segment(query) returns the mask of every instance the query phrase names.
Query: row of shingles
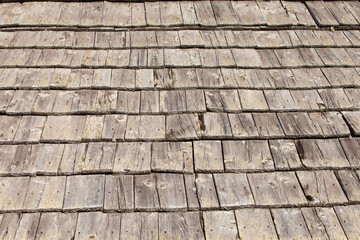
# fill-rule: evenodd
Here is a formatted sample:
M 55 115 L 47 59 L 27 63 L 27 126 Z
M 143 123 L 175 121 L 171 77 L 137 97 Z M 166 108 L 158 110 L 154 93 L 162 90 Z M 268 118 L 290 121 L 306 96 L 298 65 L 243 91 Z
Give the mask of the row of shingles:
M 330 112 L 292 112 L 276 113 L 272 112 L 264 113 L 213 113 L 209 112 L 197 114 L 145 115 L 72 115 L 50 116 L 10 116 L 6 115 L 0 116 L 3 126 L 0 139 L 1 143 L 71 142 L 111 140 L 144 141 L 215 139 L 251 139 L 258 138 L 262 139 L 277 138 L 305 138 L 350 136 L 350 131 L 343 118 L 339 112 Z M 357 134 L 359 126 L 357 121 L 359 113 L 354 111 L 345 115 L 353 114 L 348 119 L 350 129 Z
M 8 67 L 66 67 L 75 68 L 79 67 L 96 68 L 116 67 L 127 68 L 139 68 L 180 67 L 233 67 L 256 68 L 283 68 L 320 67 L 325 66 L 329 67 L 340 66 L 360 66 L 359 48 L 307 48 L 285 49 L 256 49 L 252 48 L 242 49 L 203 49 L 194 48 L 190 49 L 140 49 L 108 50 L 82 50 L 60 49 L 0 49 L 0 64 L 1 68 Z
M 53 90 L 47 91 L 27 90 L 11 91 L 13 90 L 4 91 L 0 91 L 0 103 L 2 106 L 1 112 L 8 114 L 27 114 L 31 113 L 42 114 L 79 114 L 83 113 L 92 114 L 117 113 L 136 114 L 182 113 L 183 112 L 206 112 L 205 99 L 203 90 L 193 90 L 163 91 L 127 91 L 105 90 L 90 90 L 68 91 Z
M 108 50 L 81 50 L 59 49 L 0 49 L 1 56 L 0 63 L 1 67 L 65 67 L 75 68 L 79 67 L 94 68 L 118 67 L 125 68 L 146 68 L 150 67 L 154 68 L 165 67 L 232 67 L 255 68 L 287 68 L 345 66 L 349 67 L 360 65 L 359 48 L 308 48 L 286 49 L 255 49 L 251 48 L 247 49 L 203 49 L 194 48 L 190 49 L 140 49 Z
M 244 140 L 240 141 L 232 140 L 218 140 L 166 142 L 131 142 L 121 143 L 99 142 L 72 144 L 38 144 L 16 145 L 0 145 L 0 176 L 58 175 L 67 175 L 91 173 L 140 174 L 155 172 L 197 173 L 232 172 L 257 172 L 312 169 L 318 170 L 333 169 L 360 169 L 360 162 L 358 158 L 360 143 L 358 138 L 343 138 L 341 139 L 315 139 L 287 140 L 283 139 L 277 140 Z
M 27 212 L 44 211 L 160 211 L 172 211 L 222 209 L 232 209 L 242 207 L 281 207 L 304 206 L 322 206 L 338 204 L 349 204 L 360 203 L 360 190 L 359 171 L 339 170 L 340 171 L 325 170 L 307 171 L 290 171 L 259 173 L 222 173 L 187 175 L 171 173 L 164 173 L 133 175 L 77 175 L 71 176 L 1 177 L 2 185 L 0 199 L 1 212 L 23 211 Z
M 67 213 L 25 213 L 21 214 L 11 213 L 0 215 L 0 236 L 12 238 L 19 236 L 24 236 L 28 239 L 49 239 L 55 236 L 60 236 L 67 239 L 85 239 L 89 238 L 108 239 L 121 239 L 125 238 L 140 239 L 143 235 L 148 239 L 167 239 L 176 237 L 183 239 L 236 239 L 240 238 L 249 239 L 255 236 L 266 239 L 311 238 L 357 239 L 360 229 L 358 224 L 360 207 L 356 205 L 350 206 L 336 206 L 327 208 L 321 207 L 268 209 L 241 209 L 233 211 L 217 211 L 162 213 L 155 212 L 139 213 L 103 213 L 99 212 Z
M 262 90 L 263 89 L 306 89 L 339 88 L 360 87 L 360 68 L 313 68 L 279 69 L 247 69 L 225 68 L 202 69 L 186 68 L 144 69 L 89 69 L 33 68 L 29 69 L 23 68 L 6 68 L 0 69 L 0 89 L 40 89 L 44 90 L 53 89 L 67 89 L 71 90 L 84 89 L 109 89 L 130 90 L 181 89 L 225 89 L 229 88 L 250 89 Z M 3 98 L 7 98 L 5 92 Z
M 29 25 L 44 26 L 62 26 L 71 27 L 75 26 L 88 27 L 96 27 L 100 26 L 109 27 L 127 27 L 150 26 L 181 26 L 185 25 L 216 26 L 230 25 L 247 26 L 261 25 L 278 26 L 302 25 L 309 26 L 315 26 L 315 23 L 303 3 L 299 2 L 284 2 L 276 1 L 269 3 L 248 1 L 244 2 L 215 1 L 183 2 L 161 1 L 150 3 L 117 3 L 109 2 L 79 3 L 56 3 L 52 2 L 46 3 L 25 3 L 20 5 L 16 3 L 5 3 L 1 5 L 0 11 L 2 16 L 0 19 L 0 25 L 5 26 L 12 26 L 16 25 L 25 26 Z M 51 18 L 47 18 L 45 14 L 51 12 Z
M 144 31 L 115 31 L 111 32 L 101 31 L 45 31 L 2 31 L 0 37 L 0 48 L 59 48 L 82 49 L 106 49 L 143 48 L 206 47 L 204 48 L 223 48 L 236 47 L 247 48 L 251 47 L 258 48 L 281 48 L 304 47 L 339 47 L 360 46 L 360 32 L 355 30 L 351 31 L 340 31 L 298 30 L 264 31 L 245 31 L 223 30 L 191 30 L 157 31 L 152 30 Z
M 360 21 L 360 16 L 359 12 L 360 8 L 360 5 L 358 1 L 338 1 L 334 2 L 312 1 L 307 1 L 306 4 L 314 19 L 319 26 L 340 26 L 359 25 Z
M 52 90 L 0 90 L 0 112 L 10 115 L 28 114 L 41 115 L 64 115 L 85 113 L 90 114 L 108 114 L 112 113 L 125 114 L 144 114 L 142 115 L 187 113 L 216 112 L 260 112 L 307 111 L 331 111 L 360 110 L 360 88 L 333 88 L 333 89 L 305 90 L 240 90 L 234 89 L 220 90 L 216 89 L 210 90 L 153 90 L 131 91 L 103 90 L 82 90 L 74 91 Z

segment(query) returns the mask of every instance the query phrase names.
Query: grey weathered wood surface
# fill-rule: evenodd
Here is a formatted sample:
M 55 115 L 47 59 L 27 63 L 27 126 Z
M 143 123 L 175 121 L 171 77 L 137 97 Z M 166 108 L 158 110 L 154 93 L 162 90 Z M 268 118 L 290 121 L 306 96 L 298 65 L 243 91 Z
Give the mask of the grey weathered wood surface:
M 133 176 L 122 175 L 118 176 L 106 176 L 105 184 L 105 188 L 104 209 L 107 210 L 126 210 L 134 208 L 134 183 Z
M 359 111 L 360 107 L 359 2 L 323 2 L 273 1 L 267 2 L 169 1 L 163 2 L 34 2 L 0 4 L 0 146 L 0 239 L 241 239 L 249 238 L 272 239 L 357 239 L 359 234 L 360 168 Z
M 294 209 L 288 208 L 290 209 L 272 209 L 271 211 L 274 219 L 274 223 L 275 225 L 280 239 L 283 238 L 285 239 L 290 237 L 307 239 L 307 238 L 311 238 L 311 235 L 306 225 L 306 223 L 300 209 Z
M 299 204 L 303 204 L 308 203 L 306 199 L 294 172 L 275 172 L 273 173 L 248 174 L 249 181 L 254 197 L 256 204 L 261 205 L 276 204 L 276 205 Z
M 196 186 L 200 207 L 204 209 L 209 208 L 215 208 L 219 206 L 218 198 L 216 192 L 216 190 L 212 174 L 198 174 L 195 179 Z
M 237 229 L 235 217 L 234 213 L 229 211 L 229 212 L 223 211 L 225 212 L 219 212 L 213 211 L 215 212 L 204 212 L 203 215 L 204 222 L 205 228 L 205 235 L 206 239 L 238 239 L 239 237 Z
M 339 183 L 336 178 L 335 174 L 331 171 L 325 171 L 316 171 L 312 172 L 298 171 L 297 175 L 302 186 L 303 191 L 310 203 L 319 203 L 317 202 L 326 203 L 333 203 L 346 201 L 347 199 Z
M 157 190 L 157 186 L 156 177 L 153 175 L 139 175 L 135 177 L 135 208 L 138 209 L 142 209 L 155 210 L 159 208 L 160 206 L 159 199 L 159 195 Z
M 270 210 L 266 209 L 240 209 L 235 211 L 236 217 L 240 238 L 251 238 L 256 235 L 259 239 L 278 239 L 276 230 L 275 229 Z M 261 219 L 261 221 L 258 220 Z
M 203 231 L 201 229 L 200 216 L 198 212 L 187 212 L 183 213 L 179 212 L 180 213 L 168 213 L 170 214 L 163 213 L 159 213 L 159 239 L 204 239 Z
M 346 236 L 342 228 L 334 210 L 331 208 L 302 208 L 301 211 L 307 224 L 310 233 L 313 238 L 328 236 L 329 238 L 333 238 L 346 239 Z
M 219 201 L 221 207 L 232 207 L 244 205 L 251 205 L 255 203 L 252 196 L 251 191 L 246 175 L 241 173 L 237 174 L 237 173 L 232 174 L 231 172 L 227 174 L 214 174 L 214 179 L 218 197 Z
M 78 175 L 76 176 L 71 176 L 67 177 L 65 192 L 63 207 L 65 209 L 71 210 L 90 209 L 103 209 L 103 203 L 104 193 L 105 175 Z

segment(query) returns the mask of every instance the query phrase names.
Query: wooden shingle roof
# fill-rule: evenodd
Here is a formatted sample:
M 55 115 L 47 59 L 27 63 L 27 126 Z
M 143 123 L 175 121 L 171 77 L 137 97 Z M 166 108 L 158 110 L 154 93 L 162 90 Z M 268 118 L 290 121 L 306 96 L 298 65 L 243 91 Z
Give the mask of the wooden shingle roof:
M 0 3 L 0 239 L 297 239 L 359 239 L 360 231 L 360 1 L 185 1 L 135 2 L 25 2 Z

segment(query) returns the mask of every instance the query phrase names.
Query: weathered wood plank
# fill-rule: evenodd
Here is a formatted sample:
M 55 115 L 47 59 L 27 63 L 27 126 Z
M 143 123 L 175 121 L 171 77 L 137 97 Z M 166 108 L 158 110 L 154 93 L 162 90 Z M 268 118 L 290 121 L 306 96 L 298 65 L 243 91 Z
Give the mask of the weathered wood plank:
M 208 112 L 204 114 L 205 135 L 209 137 L 223 137 L 232 136 L 232 133 L 230 124 L 228 116 L 226 113 L 210 113 Z
M 353 239 L 357 239 L 360 231 L 360 210 L 359 205 L 354 205 L 350 206 L 338 206 L 334 207 L 334 208 L 345 233 L 347 238 L 352 240 Z
M 85 157 L 81 158 L 76 158 L 74 168 L 74 173 L 85 173 L 98 172 L 96 173 L 103 172 L 109 172 L 113 170 L 114 160 L 115 156 L 116 144 L 114 143 L 90 143 L 87 145 L 87 149 Z
M 198 138 L 202 135 L 203 127 L 204 127 L 203 122 L 199 122 L 200 115 L 190 114 L 179 114 L 175 115 L 170 115 L 166 116 L 166 138 L 169 139 L 191 139 Z
M 159 2 L 160 7 L 161 25 L 166 26 L 171 26 L 182 25 L 183 23 L 183 19 L 180 7 L 180 3 L 176 1 L 177 2 Z
M 302 208 L 301 211 L 303 215 L 312 238 L 316 238 L 323 239 L 321 238 L 340 239 L 347 239 L 337 217 L 334 210 L 331 208 Z
M 75 233 L 77 217 L 77 213 L 60 213 L 53 212 L 49 213 L 42 213 L 37 231 L 35 239 L 44 240 L 48 239 L 55 240 L 60 238 L 67 239 L 74 237 Z
M 258 170 L 265 170 L 274 169 L 274 164 L 272 158 L 267 141 L 261 140 L 246 140 L 242 141 L 223 141 L 223 148 L 225 171 L 235 171 Z
M 14 237 L 14 239 L 35 239 L 36 233 L 38 226 L 40 218 L 40 213 L 22 213 L 20 221 L 17 227 L 16 233 Z
M 325 109 L 325 104 L 323 100 L 321 98 L 317 90 L 291 90 L 290 93 L 296 104 L 299 109 L 304 110 L 314 110 Z
M 340 2 L 336 3 L 332 2 L 326 2 L 325 5 L 330 12 L 335 18 L 339 23 L 341 25 L 357 25 L 358 23 L 356 19 L 354 17 L 351 12 L 347 7 L 344 2 Z
M 113 172 L 118 173 L 123 173 L 127 172 L 136 173 L 143 173 L 150 172 L 151 168 L 150 163 L 151 165 L 151 143 L 143 142 L 128 142 L 126 143 L 118 143 L 113 166 Z
M 297 112 L 299 113 L 278 113 L 277 115 L 283 128 L 286 135 L 290 137 L 297 137 L 301 136 L 305 137 L 314 136 L 319 136 L 319 134 L 314 124 L 311 119 L 307 113 L 303 113 Z
M 345 118 L 349 124 L 353 133 L 357 136 L 360 135 L 360 112 L 356 111 L 357 112 L 342 112 Z
M 122 175 L 116 176 L 110 175 L 112 176 L 106 176 L 105 189 L 104 210 L 130 210 L 134 208 L 134 185 L 133 176 L 129 175 Z
M 336 173 L 343 190 L 350 202 L 351 201 L 359 201 L 360 197 L 360 181 L 357 175 L 354 171 L 346 170 L 341 170 Z
M 140 109 L 140 91 L 130 92 L 132 91 L 118 91 L 118 95 L 116 107 L 116 110 L 120 112 L 129 113 L 139 113 Z
M 315 23 L 309 12 L 304 4 L 300 2 L 284 1 L 281 2 L 290 18 L 292 23 L 298 25 L 311 26 L 315 26 Z
M 310 1 L 306 1 L 306 4 L 310 11 L 310 12 L 315 18 L 314 20 L 321 26 L 335 26 L 339 25 L 338 21 L 335 18 L 327 8 L 323 2 Z
M 241 173 L 227 173 L 225 174 L 214 174 L 214 179 L 218 197 L 219 199 L 220 206 L 225 208 L 242 206 L 243 205 L 253 205 L 254 202 L 250 188 L 246 175 L 247 174 Z
M 76 2 L 72 3 L 62 4 L 60 14 L 59 19 L 57 23 L 59 25 L 71 25 L 76 26 L 80 24 L 81 15 L 84 3 L 74 3 Z
M 259 239 L 278 239 L 277 235 L 271 215 L 270 210 L 266 209 L 240 209 L 235 211 L 236 219 L 239 232 L 240 238 L 245 239 L 250 239 L 255 236 Z
M 182 174 L 175 174 L 172 173 L 168 174 L 155 174 L 156 180 L 156 186 L 159 198 L 160 208 L 166 210 L 171 210 L 178 209 L 183 210 L 187 209 L 187 204 L 185 188 L 183 176 Z
M 278 169 L 297 169 L 302 168 L 302 164 L 295 145 L 295 142 L 291 140 L 270 140 L 269 143 L 271 152 L 274 162 L 275 168 Z
M 160 4 L 157 2 L 145 2 L 145 6 L 146 18 L 147 25 L 153 26 L 157 26 L 161 25 L 160 10 Z
M 63 153 L 61 161 L 58 168 L 58 173 L 61 174 L 69 174 L 73 173 L 76 160 L 80 158 L 80 159 L 85 158 L 86 152 L 87 144 L 83 143 L 81 144 L 65 144 Z
M 32 112 L 37 113 L 43 113 L 48 114 L 52 112 L 55 101 L 57 96 L 59 92 L 57 91 L 42 91 L 40 92 L 39 92 L 35 102 L 32 108 Z M 6 103 L 6 101 L 4 104 L 5 107 Z
M 239 239 L 239 234 L 238 234 L 236 222 L 234 214 L 232 211 L 215 211 L 213 212 L 203 212 L 202 216 L 203 216 L 204 221 L 205 233 L 206 239 Z
M 217 199 L 216 189 L 214 184 L 213 177 L 211 174 L 198 174 L 195 180 L 197 191 L 199 201 L 201 209 L 215 208 L 219 207 L 218 198 Z
M 66 177 L 64 176 L 42 177 L 32 177 L 30 180 L 29 185 L 23 205 L 23 209 L 30 210 L 39 210 L 43 209 L 50 210 L 61 210 L 63 205 L 63 201 L 65 190 Z
M 136 176 L 135 177 L 135 209 L 157 210 L 160 206 L 158 193 L 156 187 L 156 180 L 155 175 L 138 175 Z
M 148 213 L 138 212 L 133 213 L 122 213 L 121 218 L 120 239 L 129 239 L 140 240 L 144 238 L 151 240 L 159 239 L 159 218 L 157 212 Z
M 250 113 L 241 113 L 239 114 L 229 114 L 228 116 L 230 121 L 231 127 L 232 132 L 234 137 L 241 137 L 239 138 L 245 137 L 250 138 L 259 136 L 258 130 L 256 126 L 253 117 L 254 116 Z
M 104 120 L 104 116 L 90 115 L 89 114 L 86 118 L 85 125 L 83 129 L 82 136 L 82 140 L 97 140 L 101 139 L 102 135 Z
M 141 93 L 141 97 L 140 112 L 143 113 L 158 113 L 160 110 L 159 91 L 142 91 Z
M 318 92 L 324 102 L 324 104 L 327 109 L 336 110 L 343 109 L 341 110 L 349 109 L 353 109 L 353 105 L 350 102 L 343 89 L 319 89 Z
M 241 22 L 241 25 L 265 25 L 266 23 L 265 19 L 259 7 L 256 2 L 252 1 L 232 1 L 231 3 L 233 8 Z
M 80 141 L 86 119 L 86 116 L 48 116 L 43 130 L 42 137 L 43 140 L 54 141 Z
M 14 90 L 7 90 L 5 91 L 1 91 L 0 94 L 0 112 L 5 112 L 15 92 Z
M 277 232 L 280 239 L 311 239 L 311 235 L 306 225 L 306 223 L 300 209 L 292 208 L 288 209 L 273 209 L 271 210 Z
M 118 239 L 120 234 L 120 228 L 121 214 L 111 214 L 99 212 L 83 212 L 78 214 L 76 229 L 75 239 Z
M 210 91 L 205 91 L 206 103 L 208 111 L 231 112 L 237 112 L 241 111 L 241 107 L 238 92 L 235 90 L 208 90 Z
M 153 142 L 152 146 L 151 169 L 155 171 L 183 172 L 188 173 L 193 173 L 193 153 L 192 146 L 191 142 Z
M 194 6 L 198 24 L 202 25 L 203 26 L 212 26 L 216 25 L 216 21 L 211 5 L 209 1 L 203 1 L 199 2 L 194 2 L 193 4 Z
M 177 90 L 173 91 L 161 91 L 160 94 L 160 110 L 161 112 L 174 113 L 180 113 L 185 112 L 187 111 L 186 100 L 186 94 L 185 90 Z
M 23 116 L 15 136 L 13 140 L 15 142 L 35 142 L 33 143 L 39 142 L 46 118 L 47 117 L 41 116 Z
M 257 205 L 277 205 L 300 204 L 306 204 L 307 201 L 299 184 L 294 172 L 274 172 L 272 173 L 259 173 L 247 174 L 254 198 Z
M 185 184 L 186 192 L 187 199 L 188 209 L 192 210 L 195 209 L 199 209 L 199 201 L 197 195 L 197 191 L 195 179 L 195 175 L 184 174 L 184 180 Z
M 322 167 L 345 167 L 349 166 L 349 163 L 343 149 L 341 143 L 336 139 L 325 139 L 327 140 L 321 139 L 306 139 L 300 140 L 295 141 L 296 146 L 300 157 L 305 167 L 319 168 Z
M 149 116 L 143 115 L 141 116 L 128 116 L 127 126 L 125 135 L 125 139 L 131 140 L 144 139 L 164 139 L 165 137 L 165 116 Z
M 222 151 L 221 142 L 219 141 L 195 141 L 194 143 L 193 141 L 194 151 L 194 157 L 195 171 L 198 172 L 220 172 L 224 171 L 224 164 L 222 155 Z
M 13 97 L 10 102 L 6 111 L 8 113 L 17 113 L 30 112 L 38 94 L 38 90 L 20 90 L 16 91 Z
M 161 240 L 170 239 L 204 239 L 204 237 L 200 221 L 200 217 L 198 212 L 186 212 L 184 213 L 159 213 L 159 234 L 158 238 Z
M 7 211 L 10 210 L 21 210 L 26 195 L 26 191 L 29 185 L 30 179 L 29 177 L 1 177 L 0 180 L 1 185 L 0 192 L 0 209 Z
M 281 2 L 270 2 L 258 1 L 257 3 L 260 9 L 260 10 L 265 18 L 268 26 L 283 26 L 289 25 L 293 24 L 286 10 L 282 5 Z
M 212 1 L 214 2 L 210 2 L 213 10 L 216 21 L 218 25 L 236 25 L 239 23 L 239 19 L 238 21 L 237 16 L 231 4 L 231 2 L 217 1 Z
M 293 110 L 297 110 L 298 108 L 297 104 L 296 103 L 292 97 L 289 90 L 266 90 L 264 92 L 267 102 L 269 106 L 270 110 L 276 111 Z
M 114 141 L 115 140 L 121 139 L 123 140 L 125 136 L 125 131 L 126 127 L 127 117 L 126 115 L 106 115 L 104 121 L 104 126 L 101 138 L 109 140 L 110 139 Z
M 343 203 L 348 201 L 342 189 L 333 172 L 326 170 L 321 171 L 298 171 L 297 175 L 301 184 L 305 194 L 310 203 L 314 204 L 319 203 Z
M 253 118 L 257 128 L 259 135 L 259 136 L 264 137 L 272 138 L 273 137 L 282 137 L 285 135 L 278 119 L 275 113 L 253 113 Z
M 105 176 L 103 175 L 77 175 L 73 176 L 67 176 L 65 196 L 63 208 L 69 210 L 73 210 L 90 209 L 99 210 L 103 208 Z
M 244 111 L 265 111 L 269 109 L 268 105 L 265 98 L 263 91 L 259 90 L 238 90 L 239 96 L 240 96 L 241 106 Z
M 129 9 L 131 13 L 131 25 L 134 26 L 146 26 L 146 22 L 145 15 L 146 17 L 145 11 L 145 7 L 144 3 L 138 3 L 132 2 L 134 3 L 130 3 L 130 9 Z
M 353 138 L 347 139 L 349 138 L 345 139 L 340 139 L 340 142 L 343 149 L 350 164 L 350 166 L 355 167 L 356 167 L 360 166 L 360 162 L 358 157 L 360 153 L 360 143 L 359 139 Z
M 180 5 L 183 18 L 184 24 L 184 25 L 188 25 L 197 24 L 198 22 L 195 10 L 194 5 L 192 1 L 180 1 Z
M 21 214 L 19 213 L 5 213 L 3 216 L 2 220 L 0 223 L 0 237 L 3 239 L 14 239 L 16 232 L 17 228 L 18 230 L 19 223 L 21 219 Z

